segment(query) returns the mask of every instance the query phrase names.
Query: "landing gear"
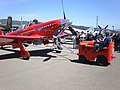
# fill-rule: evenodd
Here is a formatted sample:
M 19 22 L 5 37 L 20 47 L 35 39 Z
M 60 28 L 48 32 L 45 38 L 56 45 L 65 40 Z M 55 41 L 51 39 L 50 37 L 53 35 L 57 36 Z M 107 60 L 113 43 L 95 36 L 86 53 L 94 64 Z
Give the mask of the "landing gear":
M 20 49 L 20 54 L 23 58 L 25 60 L 29 60 L 30 56 L 29 52 L 25 50 L 25 49 L 21 41 L 22 40 L 18 40 L 18 42 Z
M 28 51 L 20 51 L 20 55 L 22 56 L 24 60 L 29 60 L 30 59 L 30 55 Z
M 24 60 L 29 60 L 30 57 L 23 57 Z
M 2 47 L 1 45 L 0 49 L 4 49 L 3 45 Z

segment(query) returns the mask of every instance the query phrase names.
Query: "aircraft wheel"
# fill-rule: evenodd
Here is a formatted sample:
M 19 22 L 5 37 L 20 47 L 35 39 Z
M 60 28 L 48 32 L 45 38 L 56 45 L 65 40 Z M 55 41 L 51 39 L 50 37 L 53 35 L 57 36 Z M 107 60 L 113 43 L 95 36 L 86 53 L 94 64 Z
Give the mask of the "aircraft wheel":
M 5 48 L 3 47 L 2 45 L 0 48 L 3 49 Z
M 96 61 L 98 65 L 103 66 L 107 66 L 108 64 L 107 58 L 106 57 L 101 55 L 102 56 L 98 56 Z
M 29 57 L 23 57 L 24 60 L 29 60 L 31 58 Z
M 82 55 L 79 56 L 79 60 L 81 63 L 85 63 L 86 61 L 86 57 Z

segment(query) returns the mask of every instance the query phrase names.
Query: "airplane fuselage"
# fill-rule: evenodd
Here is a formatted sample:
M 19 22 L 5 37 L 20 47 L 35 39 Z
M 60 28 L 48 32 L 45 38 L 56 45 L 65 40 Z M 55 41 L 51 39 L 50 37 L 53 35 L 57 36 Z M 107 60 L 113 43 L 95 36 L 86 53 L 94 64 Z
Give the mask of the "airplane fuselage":
M 47 36 L 48 40 L 49 39 L 53 38 L 53 36 L 56 30 L 60 27 L 61 27 L 61 25 L 60 20 L 62 19 L 57 19 L 59 20 L 54 20 L 43 23 L 36 24 L 28 27 L 26 29 L 18 30 L 11 32 L 5 35 L 14 35 L 19 36 L 17 35 L 22 36 L 37 36 L 35 35 Z

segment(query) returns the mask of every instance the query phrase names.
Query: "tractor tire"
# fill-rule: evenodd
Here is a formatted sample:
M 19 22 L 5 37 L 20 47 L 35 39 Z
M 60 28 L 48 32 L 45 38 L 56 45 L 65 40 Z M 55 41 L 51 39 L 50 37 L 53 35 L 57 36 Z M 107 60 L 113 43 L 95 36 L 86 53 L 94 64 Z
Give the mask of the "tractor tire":
M 86 57 L 82 55 L 80 55 L 79 58 L 79 62 L 84 63 L 86 62 Z
M 101 55 L 97 57 L 96 63 L 101 66 L 107 66 L 108 64 L 107 58 L 105 56 Z

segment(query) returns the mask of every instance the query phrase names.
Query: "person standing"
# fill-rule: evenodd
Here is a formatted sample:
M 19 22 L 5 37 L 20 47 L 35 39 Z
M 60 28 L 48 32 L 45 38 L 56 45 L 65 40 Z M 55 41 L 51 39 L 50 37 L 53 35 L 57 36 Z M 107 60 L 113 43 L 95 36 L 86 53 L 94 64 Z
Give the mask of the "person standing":
M 76 36 L 74 34 L 72 37 L 73 44 L 73 48 L 74 50 L 77 46 L 76 40 Z

